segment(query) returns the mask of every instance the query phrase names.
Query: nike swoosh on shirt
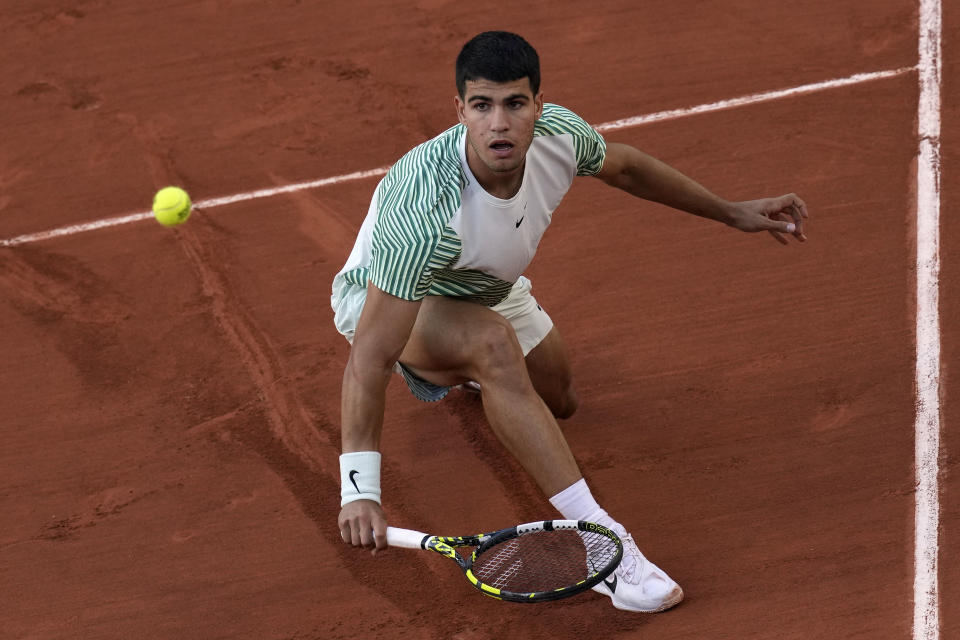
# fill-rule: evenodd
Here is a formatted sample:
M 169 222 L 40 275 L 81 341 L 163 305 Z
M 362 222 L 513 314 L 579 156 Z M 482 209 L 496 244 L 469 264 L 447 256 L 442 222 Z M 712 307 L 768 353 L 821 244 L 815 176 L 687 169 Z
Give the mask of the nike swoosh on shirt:
M 515 225 L 517 229 L 520 226 L 523 221 L 525 216 L 522 216 L 516 223 Z
M 359 487 L 358 486 L 354 478 L 355 475 L 359 473 L 359 471 L 357 470 L 351 470 L 349 473 L 349 478 L 358 493 L 360 493 Z

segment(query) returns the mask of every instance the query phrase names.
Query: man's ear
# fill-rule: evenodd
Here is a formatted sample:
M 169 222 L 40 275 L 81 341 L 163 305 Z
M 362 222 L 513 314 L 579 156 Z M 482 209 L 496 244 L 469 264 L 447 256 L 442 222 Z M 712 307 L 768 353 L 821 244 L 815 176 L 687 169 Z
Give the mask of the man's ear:
M 542 115 L 544 103 L 544 95 L 541 90 L 534 99 L 536 111 L 536 118 L 540 119 Z
M 465 105 L 461 98 L 458 95 L 454 97 L 457 114 L 460 123 L 465 125 L 465 117 L 464 113 Z

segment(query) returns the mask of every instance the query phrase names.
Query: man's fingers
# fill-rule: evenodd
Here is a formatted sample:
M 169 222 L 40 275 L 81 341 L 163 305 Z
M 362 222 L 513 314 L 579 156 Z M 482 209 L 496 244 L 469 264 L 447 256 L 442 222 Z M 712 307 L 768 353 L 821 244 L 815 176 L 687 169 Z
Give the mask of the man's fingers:
M 365 528 L 359 518 L 353 519 L 342 521 L 339 525 L 341 539 L 346 543 L 355 546 L 369 546 L 372 542 L 372 535 L 368 526 Z M 367 530 L 367 541 L 364 540 L 363 532 L 364 528 Z
M 386 521 L 379 504 L 366 500 L 358 500 L 349 503 L 343 507 L 338 518 L 338 527 L 341 538 L 345 543 L 358 547 L 381 549 L 387 547 L 386 536 Z
M 783 211 L 777 211 L 772 213 L 767 217 L 770 222 L 770 230 L 779 232 L 793 234 L 796 230 L 796 223 L 788 221 L 786 216 Z
M 344 542 L 357 546 L 371 547 L 375 544 L 374 534 L 370 528 L 359 525 L 350 525 L 348 529 L 341 531 L 341 537 Z
M 803 232 L 803 216 L 799 206 L 794 203 L 789 203 L 784 209 L 774 212 L 768 216 L 772 224 L 772 231 L 778 232 L 775 237 L 783 244 L 787 244 L 787 240 L 778 234 L 783 233 L 793 235 L 796 239 L 802 242 L 806 240 L 806 236 Z M 788 198 L 792 196 L 784 196 L 784 198 Z
M 795 231 L 793 232 L 796 238 L 802 242 L 806 240 L 806 237 L 804 231 L 803 218 L 807 217 L 801 206 L 795 203 L 790 206 L 790 213 L 796 225 Z M 801 200 L 799 204 L 803 204 Z
M 803 218 L 802 214 L 798 205 L 794 203 L 795 204 L 791 204 L 787 210 L 790 216 L 793 220 L 796 225 L 798 232 L 799 230 L 802 234 Z
M 374 528 L 373 534 L 375 546 L 372 552 L 375 556 L 378 551 L 382 551 L 388 547 L 386 532 L 386 527 L 381 523 L 377 523 L 381 526 Z
M 806 236 L 804 232 L 804 219 L 808 217 L 805 203 L 793 193 L 786 195 L 758 200 L 744 203 L 743 215 L 732 225 L 744 231 L 753 232 L 767 230 L 780 244 L 788 244 L 788 239 L 783 235 L 791 235 L 800 242 L 806 241 Z
M 803 220 L 809 216 L 805 202 L 794 194 L 788 194 L 785 198 L 790 199 L 786 209 L 790 214 L 796 225 L 796 229 L 792 232 L 798 240 L 805 242 L 806 238 L 803 227 L 804 227 Z
M 379 527 L 375 527 L 373 533 L 374 537 L 374 541 L 377 549 L 383 549 L 387 547 L 387 542 L 386 527 L 381 523 L 377 523 L 381 525 Z
M 795 209 L 801 217 L 805 218 L 809 217 L 804 201 L 793 193 L 791 193 L 777 198 L 778 204 L 782 210 Z
M 781 234 L 776 231 L 772 229 L 768 229 L 769 234 L 780 243 L 785 245 L 789 242 L 784 238 L 783 238 Z
M 382 521 L 378 521 L 372 526 L 366 526 L 362 523 L 350 522 L 343 524 L 340 530 L 341 539 L 346 543 L 355 546 L 361 546 L 367 548 L 373 547 L 373 553 L 387 548 L 386 524 Z
M 798 226 L 802 224 L 802 217 L 800 213 L 799 209 L 796 204 L 790 204 L 785 210 L 792 219 Z
M 374 546 L 374 538 L 372 530 L 369 526 L 361 530 L 361 542 L 362 546 L 367 547 Z

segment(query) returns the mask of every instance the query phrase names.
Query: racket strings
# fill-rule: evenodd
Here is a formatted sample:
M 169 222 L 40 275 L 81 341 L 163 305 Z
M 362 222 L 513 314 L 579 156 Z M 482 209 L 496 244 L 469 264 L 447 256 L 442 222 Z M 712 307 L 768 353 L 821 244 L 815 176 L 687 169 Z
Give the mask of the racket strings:
M 569 530 L 557 530 L 532 533 L 497 544 L 478 556 L 473 565 L 473 573 L 480 581 L 504 591 L 523 593 L 552 591 L 576 584 L 600 571 L 611 563 L 617 556 L 617 545 L 609 538 L 598 533 Z
M 594 532 L 584 531 L 578 531 L 578 535 L 580 536 L 586 550 L 586 558 L 588 575 L 592 575 L 601 571 L 607 567 L 617 555 L 617 551 L 615 543 L 609 538 Z

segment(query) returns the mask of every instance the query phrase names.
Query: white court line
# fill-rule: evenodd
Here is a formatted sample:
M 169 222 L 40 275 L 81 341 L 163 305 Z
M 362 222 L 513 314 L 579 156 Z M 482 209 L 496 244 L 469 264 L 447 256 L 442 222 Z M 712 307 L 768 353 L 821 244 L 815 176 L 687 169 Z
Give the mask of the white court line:
M 938 580 L 939 530 L 939 463 L 941 420 L 940 405 L 940 371 L 939 276 L 940 272 L 939 239 L 940 198 L 941 58 L 942 13 L 940 0 L 920 0 L 919 71 L 917 198 L 917 272 L 915 466 L 915 563 L 913 640 L 938 640 L 940 633 Z
M 794 88 L 764 92 L 692 107 L 658 112 L 601 124 L 594 127 L 599 131 L 609 131 L 639 126 L 645 124 L 764 102 L 898 76 L 916 70 L 916 66 L 897 69 L 856 74 L 847 77 L 803 85 Z M 234 195 L 198 201 L 194 204 L 198 209 L 210 208 L 238 202 L 331 185 L 361 179 L 385 175 L 389 167 L 375 169 L 272 188 L 267 188 Z M 8 247 L 115 226 L 122 225 L 152 218 L 152 212 L 141 212 L 90 222 L 66 226 L 46 231 L 22 235 L 0 241 L 0 247 Z
M 307 189 L 316 188 L 349 181 L 384 175 L 390 167 L 384 167 L 376 169 L 356 172 L 339 176 L 298 183 L 279 187 L 264 189 L 222 197 L 197 201 L 193 205 L 199 209 L 216 207 L 243 201 L 273 196 Z M 7 240 L 0 240 L 0 247 L 11 246 L 44 240 L 60 236 L 71 235 L 108 227 L 122 225 L 152 218 L 153 214 L 148 211 L 99 220 L 92 222 L 66 226 L 51 230 L 18 236 Z
M 594 127 L 599 131 L 619 129 L 686 116 L 710 112 L 779 99 L 858 84 L 865 82 L 894 77 L 916 70 L 916 67 L 904 67 L 899 69 L 857 74 L 843 78 L 797 86 L 793 88 L 764 92 L 697 106 L 653 113 L 602 124 Z

